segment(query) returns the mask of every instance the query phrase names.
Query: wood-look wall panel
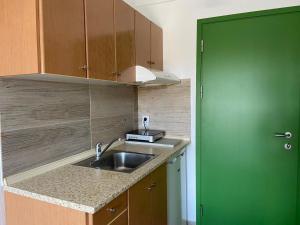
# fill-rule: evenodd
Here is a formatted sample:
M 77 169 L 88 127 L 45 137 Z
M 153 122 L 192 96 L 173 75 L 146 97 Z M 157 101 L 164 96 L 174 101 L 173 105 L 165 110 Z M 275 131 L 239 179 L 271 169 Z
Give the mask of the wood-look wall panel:
M 4 170 L 4 177 L 17 173 L 61 159 L 89 149 L 99 142 L 107 143 L 113 139 L 124 135 L 125 132 L 138 128 L 137 115 L 138 108 L 137 101 L 137 90 L 135 87 L 123 86 L 102 86 L 82 84 L 76 84 L 36 81 L 13 79 L 0 79 L 0 107 L 2 127 L 2 150 Z M 90 145 L 93 140 L 93 146 Z
M 91 118 L 102 117 L 108 117 L 124 115 L 133 114 L 136 109 L 137 101 L 137 91 L 135 87 L 125 86 L 91 86 Z
M 163 87 L 143 88 L 138 88 L 138 117 L 139 127 L 143 128 L 142 120 L 142 116 L 146 115 L 150 116 L 150 129 L 159 129 L 166 130 L 167 135 L 183 137 L 190 137 L 191 123 L 191 105 L 190 98 L 191 94 L 190 85 L 190 79 L 186 80 L 182 80 L 182 84 Z
M 126 133 L 132 130 L 137 129 L 137 125 L 136 121 L 131 114 L 124 115 L 122 116 L 109 117 L 97 118 L 92 118 L 91 121 L 92 144 L 92 146 L 94 146 L 99 142 L 104 143 L 108 143 L 114 139 L 121 138 L 119 137 L 124 138 Z
M 42 71 L 44 73 L 56 74 L 73 76 L 86 77 L 86 70 L 80 68 L 87 64 L 86 59 L 85 32 L 84 0 L 40 0 L 40 15 L 41 33 Z
M 0 0 L 0 50 L 0 76 L 11 75 L 39 73 L 39 64 L 38 27 L 37 21 L 38 15 L 38 11 L 37 0 Z
M 91 89 L 91 123 L 92 145 L 95 146 L 98 142 L 107 143 L 111 141 L 112 139 L 117 138 L 124 136 L 125 133 L 138 127 L 137 118 L 137 90 L 135 87 L 123 86 L 94 86 L 94 85 L 90 87 Z
M 115 49 L 114 17 L 114 0 L 86 0 L 86 23 L 87 39 L 88 69 L 88 77 L 97 79 L 108 80 L 116 80 Z
M 5 195 L 6 207 L 7 225 L 63 225 L 87 225 L 87 217 L 86 213 L 74 210 L 32 199 L 18 195 L 6 192 Z
M 90 115 L 89 90 L 88 85 L 81 84 L 59 83 L 12 79 L 0 79 L 0 110 L 2 118 L 2 130 L 3 132 L 21 129 L 57 124 L 80 120 L 89 119 Z
M 5 132 L 1 133 L 2 137 L 2 147 L 3 167 L 4 177 L 43 165 L 90 149 L 90 120 L 84 120 L 82 121 L 74 122 L 43 127 L 37 127 Z

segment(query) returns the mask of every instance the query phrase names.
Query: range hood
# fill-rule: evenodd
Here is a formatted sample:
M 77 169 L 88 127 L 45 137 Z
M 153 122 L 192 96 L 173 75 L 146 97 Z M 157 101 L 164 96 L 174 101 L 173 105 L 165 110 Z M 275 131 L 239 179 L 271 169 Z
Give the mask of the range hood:
M 141 66 L 135 66 L 128 69 L 122 73 L 122 76 L 120 76 L 121 82 L 129 83 L 129 84 L 141 86 L 158 86 L 169 85 L 178 84 L 181 82 L 179 78 L 178 79 L 176 75 L 169 73 L 165 72 L 146 68 Z

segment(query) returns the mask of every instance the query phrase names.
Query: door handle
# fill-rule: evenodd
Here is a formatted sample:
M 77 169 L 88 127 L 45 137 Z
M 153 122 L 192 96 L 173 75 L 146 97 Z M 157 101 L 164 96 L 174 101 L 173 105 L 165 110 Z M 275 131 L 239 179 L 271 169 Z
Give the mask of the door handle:
M 284 133 L 277 133 L 276 132 L 275 137 L 283 138 L 287 138 L 288 139 L 292 138 L 292 136 L 293 136 L 291 132 L 286 132 Z

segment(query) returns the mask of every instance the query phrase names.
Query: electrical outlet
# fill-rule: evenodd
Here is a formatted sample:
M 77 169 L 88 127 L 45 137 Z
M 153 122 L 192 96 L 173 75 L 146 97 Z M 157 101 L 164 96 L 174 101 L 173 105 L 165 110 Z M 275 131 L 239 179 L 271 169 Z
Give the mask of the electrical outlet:
M 149 128 L 150 120 L 150 116 L 143 116 L 142 121 L 143 126 L 146 126 L 144 127 Z

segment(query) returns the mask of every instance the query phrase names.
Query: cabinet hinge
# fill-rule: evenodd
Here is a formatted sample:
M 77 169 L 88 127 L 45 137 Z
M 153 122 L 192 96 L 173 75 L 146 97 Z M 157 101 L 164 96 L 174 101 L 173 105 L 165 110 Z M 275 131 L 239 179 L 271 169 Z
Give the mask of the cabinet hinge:
M 203 85 L 201 85 L 200 88 L 200 98 L 203 99 Z
M 201 203 L 200 208 L 200 216 L 203 217 L 204 215 L 204 207 Z
M 204 51 L 204 40 L 201 40 L 201 53 L 205 52 Z

